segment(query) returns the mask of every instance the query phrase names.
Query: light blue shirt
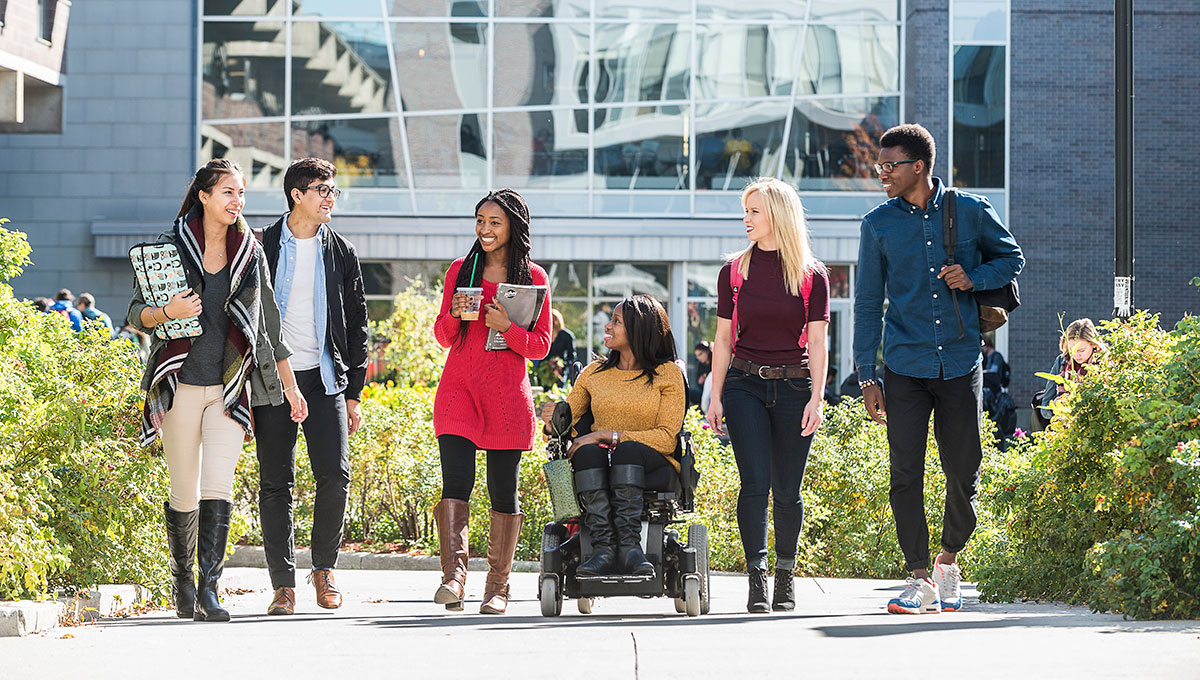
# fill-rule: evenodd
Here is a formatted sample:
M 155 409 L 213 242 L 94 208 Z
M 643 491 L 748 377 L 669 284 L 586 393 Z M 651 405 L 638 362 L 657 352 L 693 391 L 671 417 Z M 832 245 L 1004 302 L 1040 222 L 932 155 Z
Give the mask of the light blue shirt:
M 328 321 L 327 296 L 324 260 L 327 235 L 323 225 L 318 227 L 317 236 L 321 245 L 320 256 L 316 258 L 314 277 L 314 307 L 313 314 L 316 325 L 315 331 L 320 353 L 320 374 L 328 396 L 342 391 L 337 387 L 333 360 L 328 345 L 327 329 Z M 291 285 L 296 266 L 297 252 L 296 238 L 289 228 L 287 220 L 289 213 L 283 219 L 280 240 L 280 256 L 277 264 L 274 285 L 274 294 L 280 313 L 281 320 L 286 319 L 288 301 L 291 291 Z

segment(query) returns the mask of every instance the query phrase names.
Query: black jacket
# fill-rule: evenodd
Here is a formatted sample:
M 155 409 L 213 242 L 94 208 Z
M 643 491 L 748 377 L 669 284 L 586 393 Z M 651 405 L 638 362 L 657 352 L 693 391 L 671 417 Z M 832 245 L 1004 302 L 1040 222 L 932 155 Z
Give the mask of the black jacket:
M 338 388 L 344 388 L 345 399 L 359 400 L 364 385 L 368 358 L 368 341 L 367 312 L 364 287 L 359 260 L 351 243 L 327 226 L 322 230 L 323 238 L 322 248 L 325 273 L 328 313 L 326 329 L 328 347 L 332 356 Z M 276 275 L 281 237 L 285 215 L 260 233 L 268 267 L 273 281 Z

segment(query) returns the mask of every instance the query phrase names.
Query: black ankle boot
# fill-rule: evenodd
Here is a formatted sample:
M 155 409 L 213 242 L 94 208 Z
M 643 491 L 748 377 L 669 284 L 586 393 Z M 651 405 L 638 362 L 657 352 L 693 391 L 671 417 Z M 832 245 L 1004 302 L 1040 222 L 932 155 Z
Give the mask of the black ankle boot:
M 655 572 L 653 564 L 648 560 L 641 546 L 641 516 L 643 511 L 644 477 L 644 468 L 640 465 L 616 465 L 611 467 L 610 476 L 614 512 L 613 521 L 616 532 L 618 551 L 618 567 L 622 573 L 637 576 L 653 576 Z
M 750 613 L 768 613 L 771 609 L 768 603 L 767 588 L 767 575 L 765 571 L 757 568 L 751 568 L 748 573 L 749 579 L 749 593 L 747 605 L 747 611 Z
M 173 594 L 177 616 L 181 618 L 192 618 L 194 614 L 194 606 L 196 595 L 196 587 L 193 571 L 197 538 L 197 527 L 199 511 L 181 512 L 172 510 L 168 503 L 164 502 L 164 510 L 170 555 L 170 568 L 173 579 Z
M 775 611 L 793 611 L 795 608 L 794 591 L 794 573 L 790 570 L 777 568 L 774 581 L 774 588 L 772 600 L 772 609 Z
M 218 582 L 223 570 L 232 504 L 223 500 L 201 500 L 199 505 L 198 554 L 198 580 L 194 614 L 193 618 L 197 621 L 230 621 L 230 614 L 221 607 L 218 592 Z
M 613 571 L 616 561 L 614 533 L 610 519 L 611 513 L 611 506 L 608 488 L 607 470 L 599 468 L 576 471 L 575 478 L 577 494 L 582 512 L 582 521 L 587 530 L 592 548 L 592 555 L 576 568 L 576 575 L 581 576 L 597 576 L 609 574 Z

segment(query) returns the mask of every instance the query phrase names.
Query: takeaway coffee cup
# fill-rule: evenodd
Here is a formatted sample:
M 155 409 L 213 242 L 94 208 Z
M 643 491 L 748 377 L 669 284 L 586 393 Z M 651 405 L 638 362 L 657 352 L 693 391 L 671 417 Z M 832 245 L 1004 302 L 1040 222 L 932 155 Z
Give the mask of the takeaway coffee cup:
M 468 307 L 460 313 L 461 320 L 468 321 L 478 320 L 483 298 L 483 289 L 480 287 L 458 287 L 455 293 L 467 295 L 469 299 Z

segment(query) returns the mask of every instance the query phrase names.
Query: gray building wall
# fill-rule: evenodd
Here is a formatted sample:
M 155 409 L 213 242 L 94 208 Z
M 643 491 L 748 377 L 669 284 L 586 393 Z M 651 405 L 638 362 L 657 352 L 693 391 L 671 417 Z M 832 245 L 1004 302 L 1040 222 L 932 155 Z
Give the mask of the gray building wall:
M 1028 259 L 1021 281 L 1024 305 L 1013 315 L 1010 342 L 1014 400 L 1022 407 L 1041 384 L 1032 373 L 1049 369 L 1057 350 L 1059 330 L 1075 318 L 1109 319 L 1113 313 L 1114 219 L 1114 20 L 1111 0 L 1080 0 L 1067 9 L 1050 9 L 1040 0 L 1012 0 L 1010 224 Z M 1200 14 L 1193 0 L 1169 0 L 1153 4 L 1139 3 L 1135 21 L 1136 167 L 1135 306 L 1162 314 L 1161 324 L 1169 328 L 1187 312 L 1200 311 L 1200 293 L 1187 282 L 1200 273 L 1200 225 L 1193 217 L 1190 167 L 1200 155 L 1200 123 L 1193 112 L 1200 81 L 1196 66 L 1200 61 Z
M 29 234 L 34 265 L 14 282 L 15 293 L 22 297 L 51 296 L 62 287 L 95 294 L 98 306 L 116 319 L 123 316 L 133 286 L 128 261 L 96 258 L 90 224 L 97 219 L 157 220 L 168 226 L 176 213 L 193 169 L 194 141 L 195 2 L 175 0 L 85 0 L 72 6 L 67 53 L 70 71 L 62 134 L 0 134 L 0 216 L 12 219 L 11 227 Z

